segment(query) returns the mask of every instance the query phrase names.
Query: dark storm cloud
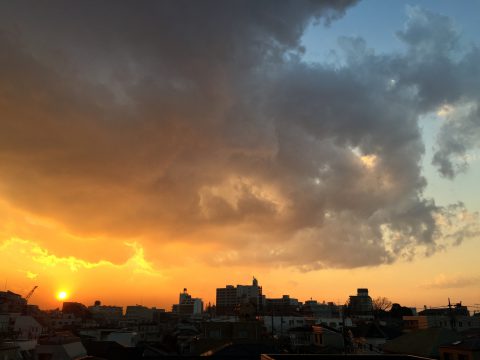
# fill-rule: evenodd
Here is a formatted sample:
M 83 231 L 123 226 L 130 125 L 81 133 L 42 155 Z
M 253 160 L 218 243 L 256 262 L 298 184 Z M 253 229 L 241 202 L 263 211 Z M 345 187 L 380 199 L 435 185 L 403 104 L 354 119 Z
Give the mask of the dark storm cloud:
M 478 102 L 478 84 L 463 74 L 465 67 L 476 72 L 474 49 L 454 59 L 449 55 L 457 42 L 457 35 L 447 20 L 415 8 L 401 36 L 408 48 L 405 54 L 378 55 L 361 39 L 341 38 L 345 65 L 334 68 L 326 65 L 307 65 L 302 62 L 301 35 L 310 21 L 329 22 L 342 15 L 352 1 L 232 1 L 112 3 L 73 2 L 52 2 L 48 8 L 37 3 L 11 2 L 3 5 L 0 65 L 1 119 L 0 126 L 1 194 L 16 206 L 57 219 L 79 233 L 102 233 L 113 236 L 144 235 L 154 240 L 160 233 L 174 241 L 179 237 L 218 244 L 215 262 L 230 263 L 250 261 L 294 265 L 306 270 L 324 267 L 351 267 L 391 262 L 399 257 L 412 258 L 419 245 L 428 255 L 444 245 L 438 218 L 454 219 L 461 207 L 449 212 L 422 196 L 426 181 L 421 175 L 420 162 L 424 149 L 418 123 L 419 117 L 445 104 Z M 463 136 L 460 127 L 454 137 L 439 141 L 441 161 L 448 163 L 455 153 L 453 144 Z M 445 45 L 438 36 L 449 36 Z

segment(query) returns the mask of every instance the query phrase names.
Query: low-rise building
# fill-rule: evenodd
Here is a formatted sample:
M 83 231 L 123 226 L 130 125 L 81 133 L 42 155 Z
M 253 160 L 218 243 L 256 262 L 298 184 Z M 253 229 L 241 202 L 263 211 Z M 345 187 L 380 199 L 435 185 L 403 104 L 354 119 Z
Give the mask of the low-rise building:
M 16 334 L 17 338 L 21 340 L 37 340 L 43 332 L 43 326 L 35 319 L 31 316 L 20 315 L 15 318 L 13 329 Z
M 423 330 L 419 330 L 407 333 L 392 340 L 387 341 L 383 346 L 384 353 L 391 354 L 402 354 L 418 356 L 430 358 L 438 358 L 440 353 L 439 352 L 439 347 L 461 340 L 461 336 L 456 332 L 452 330 L 443 328 L 431 328 Z
M 480 338 L 471 338 L 458 341 L 454 342 L 451 344 L 440 346 L 439 350 L 440 352 L 440 360 L 480 360 Z
M 123 317 L 123 308 L 119 306 L 110 306 L 102 305 L 100 301 L 97 300 L 93 306 L 88 307 L 89 312 L 92 314 L 92 318 L 101 324 L 106 325 L 113 325 L 117 324 Z
M 152 322 L 154 317 L 154 313 L 156 309 L 157 308 L 149 308 L 141 305 L 137 305 L 133 306 L 127 306 L 126 310 L 125 319 L 129 322 L 137 323 L 146 322 Z
M 40 339 L 35 351 L 37 360 L 49 359 L 62 360 L 77 360 L 87 356 L 87 352 L 79 338 L 69 334 L 56 334 L 58 335 Z
M 286 336 L 289 330 L 293 328 L 298 328 L 306 326 L 315 324 L 315 320 L 313 318 L 309 318 L 302 316 L 273 316 L 267 315 L 260 318 L 266 328 L 268 334 L 276 335 L 281 336 Z
M 27 300 L 20 295 L 10 291 L 0 291 L 0 312 L 5 313 L 20 313 L 24 312 L 27 304 Z
M 407 331 L 413 331 L 421 329 L 438 328 L 442 328 L 451 329 L 460 332 L 475 328 L 480 328 L 480 318 L 474 316 L 456 315 L 452 314 L 453 315 L 429 315 L 403 316 L 404 328 Z
M 322 325 L 313 325 L 312 328 L 314 336 L 314 345 L 318 347 L 336 349 L 340 352 L 344 349 L 344 338 L 342 332 L 337 329 Z
M 294 312 L 298 312 L 301 304 L 296 298 L 292 298 L 288 295 L 284 295 L 280 298 L 263 298 L 264 305 L 263 312 L 266 314 L 282 314 L 286 315 Z

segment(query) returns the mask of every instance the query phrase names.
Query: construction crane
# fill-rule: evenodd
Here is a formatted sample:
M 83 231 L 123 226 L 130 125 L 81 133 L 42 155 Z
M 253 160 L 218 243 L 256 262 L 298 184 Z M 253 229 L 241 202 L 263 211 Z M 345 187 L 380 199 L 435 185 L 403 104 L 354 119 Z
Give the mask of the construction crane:
M 38 286 L 34 286 L 30 292 L 25 296 L 25 299 L 28 303 L 29 298 L 33 295 L 34 291 L 38 288 Z
M 25 296 L 25 303 L 23 311 L 23 313 L 25 316 L 28 312 L 28 301 L 33 294 L 36 289 L 38 288 L 38 286 L 34 286 L 30 292 Z

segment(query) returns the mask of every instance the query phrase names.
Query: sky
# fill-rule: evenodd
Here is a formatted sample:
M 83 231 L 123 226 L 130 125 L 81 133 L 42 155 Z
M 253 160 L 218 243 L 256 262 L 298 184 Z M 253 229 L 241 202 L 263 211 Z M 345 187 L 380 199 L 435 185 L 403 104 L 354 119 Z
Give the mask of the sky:
M 478 264 L 480 193 L 480 26 L 474 16 L 480 12 L 480 1 L 309 1 L 305 0 L 105 2 L 67 2 L 1 1 L 0 10 L 0 286 L 23 295 L 38 286 L 30 301 L 45 309 L 61 306 L 54 294 L 66 290 L 70 300 L 91 304 L 97 299 L 108 305 L 142 304 L 170 309 L 183 288 L 206 302 L 215 302 L 215 289 L 230 284 L 249 284 L 255 275 L 268 298 L 288 294 L 301 300 L 313 299 L 343 303 L 360 287 L 368 287 L 372 297 L 383 296 L 407 306 L 440 306 L 460 301 L 474 309 L 480 301 L 480 269 Z

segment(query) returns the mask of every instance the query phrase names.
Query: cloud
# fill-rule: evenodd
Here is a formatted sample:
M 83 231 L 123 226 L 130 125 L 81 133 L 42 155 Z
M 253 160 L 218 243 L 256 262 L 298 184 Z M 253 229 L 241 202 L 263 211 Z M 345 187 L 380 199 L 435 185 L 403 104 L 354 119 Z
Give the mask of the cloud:
M 145 259 L 143 247 L 136 243 L 126 243 L 125 245 L 133 249 L 133 255 L 123 263 L 117 264 L 105 260 L 101 260 L 97 262 L 91 262 L 78 258 L 74 256 L 62 257 L 51 253 L 46 249 L 31 241 L 17 238 L 13 238 L 0 243 L 0 248 L 6 256 L 16 253 L 20 254 L 25 263 L 36 264 L 38 269 L 52 268 L 55 269 L 67 269 L 71 272 L 78 272 L 84 270 L 88 270 L 102 268 L 107 268 L 115 270 L 120 273 L 126 270 L 131 271 L 136 274 L 141 274 L 153 276 L 162 276 L 162 272 L 154 268 L 153 264 Z M 26 271 L 27 278 L 32 279 L 37 278 L 39 274 L 32 271 Z
M 453 289 L 477 286 L 480 284 L 480 276 L 468 276 L 460 274 L 450 275 L 440 274 L 431 281 L 425 283 L 421 286 L 428 288 L 445 289 Z
M 376 54 L 362 38 L 341 38 L 343 66 L 303 63 L 300 39 L 307 25 L 314 20 L 326 24 L 343 15 L 354 2 L 269 1 L 228 3 L 217 1 L 196 2 L 169 1 L 157 3 L 96 4 L 94 12 L 89 3 L 58 4 L 53 8 L 19 2 L 8 3 L 0 16 L 4 35 L 0 39 L 0 69 L 1 110 L 0 135 L 0 194 L 6 203 L 61 224 L 77 237 L 109 239 L 121 249 L 129 238 L 142 237 L 141 245 L 131 245 L 135 254 L 125 264 L 102 259 L 93 261 L 49 253 L 52 243 L 37 249 L 34 260 L 48 266 L 64 265 L 73 270 L 130 265 L 137 272 L 155 273 L 154 264 L 145 260 L 142 250 L 180 243 L 204 248 L 187 255 L 218 264 L 252 263 L 269 265 L 294 266 L 306 271 L 319 268 L 371 266 L 414 257 L 419 252 L 429 255 L 476 232 L 465 230 L 464 207 L 443 208 L 423 195 L 426 182 L 420 167 L 424 149 L 418 121 L 422 114 L 434 112 L 448 103 L 458 124 L 450 136 L 440 135 L 434 162 L 446 176 L 456 173 L 450 167 L 452 156 L 467 151 L 454 146 L 474 132 L 478 98 L 478 51 L 471 47 L 453 56 L 451 52 L 461 46 L 456 28 L 446 18 L 412 7 L 405 29 L 397 34 L 407 47 L 404 54 Z M 445 224 L 453 223 L 458 229 L 452 241 Z M 462 103 L 469 106 L 465 116 L 455 116 Z M 464 149 L 476 146 L 473 134 Z
M 32 273 L 34 272 L 27 271 L 26 273 L 26 277 L 29 279 L 35 279 L 39 276 L 38 275 L 37 273 Z
M 436 152 L 433 157 L 432 162 L 443 176 L 452 179 L 459 173 L 467 170 L 469 164 L 462 160 L 468 150 L 479 147 L 480 112 L 478 105 L 480 101 L 480 53 L 479 44 L 463 45 L 460 31 L 448 17 L 433 13 L 417 7 L 410 7 L 409 12 L 409 18 L 403 31 L 398 32 L 398 36 L 408 47 L 408 61 L 402 64 L 403 80 L 413 86 L 419 99 L 420 110 L 435 112 L 449 120 L 443 123 L 438 136 Z

